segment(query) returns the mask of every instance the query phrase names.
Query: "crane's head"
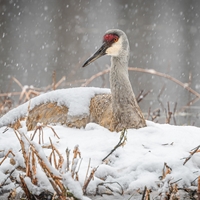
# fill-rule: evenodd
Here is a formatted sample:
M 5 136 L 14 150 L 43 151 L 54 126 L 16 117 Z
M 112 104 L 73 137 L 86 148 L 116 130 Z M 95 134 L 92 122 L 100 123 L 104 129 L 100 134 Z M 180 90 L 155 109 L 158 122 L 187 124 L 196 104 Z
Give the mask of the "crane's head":
M 129 45 L 128 40 L 126 34 L 122 31 L 118 29 L 110 29 L 112 30 L 108 30 L 103 37 L 103 43 L 101 47 L 89 58 L 86 61 L 82 67 L 84 67 L 95 61 L 97 59 L 104 55 L 109 55 L 115 57 L 119 57 L 120 55 L 129 54 Z

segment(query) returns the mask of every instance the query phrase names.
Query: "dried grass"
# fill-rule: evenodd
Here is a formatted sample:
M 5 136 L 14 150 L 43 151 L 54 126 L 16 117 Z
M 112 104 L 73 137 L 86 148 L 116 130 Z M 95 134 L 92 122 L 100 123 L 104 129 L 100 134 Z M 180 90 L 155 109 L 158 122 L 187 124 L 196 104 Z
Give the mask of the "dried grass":
M 51 138 L 49 138 L 50 142 L 50 147 L 52 151 L 49 156 L 49 160 L 44 160 L 42 154 L 44 152 L 41 145 L 35 145 L 37 144 L 30 141 L 34 138 L 32 137 L 29 139 L 24 133 L 18 130 L 14 130 L 15 134 L 18 139 L 21 146 L 21 151 L 23 155 L 24 159 L 24 163 L 26 170 L 25 174 L 23 174 L 19 175 L 20 181 L 20 187 L 22 188 L 27 199 L 37 199 L 37 195 L 30 192 L 27 185 L 26 184 L 25 178 L 27 177 L 31 179 L 32 184 L 38 187 L 40 187 L 38 184 L 38 180 L 36 175 L 38 170 L 40 170 L 37 165 L 39 164 L 55 191 L 54 199 L 76 199 L 68 190 L 64 184 L 62 180 L 62 172 L 61 170 L 63 166 L 64 160 L 63 156 L 61 154 L 57 148 L 53 145 Z M 1 165 L 7 157 L 10 152 L 14 157 L 14 155 L 10 150 L 5 156 L 1 162 Z M 59 173 L 55 174 L 55 172 L 51 170 L 50 165 Z M 54 131 L 56 136 L 59 138 L 56 132 Z M 12 195 L 10 192 L 10 196 L 14 195 L 12 190 Z M 19 168 L 14 169 L 18 171 Z M 78 151 L 77 155 L 81 153 L 79 152 Z M 68 194 L 70 194 L 70 197 L 68 197 Z M 56 174 L 60 174 L 59 176 Z M 51 160 L 54 162 L 49 161 Z

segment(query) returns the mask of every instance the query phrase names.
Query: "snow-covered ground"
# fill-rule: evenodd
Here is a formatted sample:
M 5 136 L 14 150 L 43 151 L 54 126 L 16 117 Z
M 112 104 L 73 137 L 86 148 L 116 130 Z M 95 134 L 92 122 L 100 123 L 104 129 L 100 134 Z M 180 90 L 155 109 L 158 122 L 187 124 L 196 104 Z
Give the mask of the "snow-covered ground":
M 95 124 L 88 124 L 85 129 L 78 129 L 63 127 L 58 125 L 53 127 L 61 139 L 57 139 L 49 128 L 44 128 L 44 139 L 45 145 L 50 144 L 49 139 L 50 136 L 54 144 L 57 147 L 64 157 L 66 148 L 73 150 L 76 145 L 79 145 L 82 159 L 81 165 L 78 173 L 80 186 L 77 190 L 79 191 L 84 182 L 89 161 L 91 158 L 91 165 L 90 170 L 95 167 L 99 166 L 95 174 L 95 178 L 89 184 L 87 190 L 87 194 L 96 194 L 97 184 L 104 182 L 115 182 L 115 184 L 109 184 L 114 191 L 121 193 L 121 187 L 116 182 L 120 184 L 123 188 L 125 194 L 132 194 L 135 190 L 139 189 L 143 190 L 146 185 L 149 188 L 159 190 L 158 184 L 164 184 L 165 180 L 171 179 L 171 183 L 180 180 L 176 183 L 181 187 L 190 187 L 192 182 L 199 176 L 200 159 L 200 155 L 196 154 L 183 166 L 184 158 L 188 157 L 190 150 L 199 145 L 200 141 L 200 128 L 192 127 L 163 125 L 147 121 L 148 126 L 137 130 L 131 129 L 127 131 L 127 141 L 124 147 L 120 147 L 108 157 L 107 163 L 102 163 L 102 159 L 112 150 L 119 141 L 120 133 L 111 132 Z M 3 134 L 4 128 L 0 128 L 0 142 L 1 158 L 11 149 L 15 155 L 19 163 L 22 163 L 23 158 L 20 149 L 20 144 L 11 128 Z M 0 166 L 0 182 L 2 183 L 8 175 L 3 174 L 5 171 L 13 168 L 8 159 Z M 165 163 L 172 168 L 172 172 L 162 181 L 158 178 L 163 175 L 161 174 Z M 41 174 L 39 174 L 41 183 L 41 188 L 51 188 L 47 182 L 42 180 Z M 15 187 L 12 182 L 3 189 Z M 49 155 L 49 149 L 44 149 L 46 155 Z M 29 136 L 34 133 L 30 131 L 25 135 Z M 105 192 L 103 186 L 101 186 L 101 192 Z M 38 142 L 38 136 L 34 139 Z
M 78 144 L 81 154 L 81 158 L 77 158 L 79 163 L 77 168 L 78 172 L 79 181 L 73 181 L 69 173 L 64 169 L 57 173 L 62 177 L 64 183 L 75 195 L 81 199 L 113 199 L 114 196 L 105 194 L 116 194 L 115 199 L 137 199 L 136 197 L 139 193 L 134 197 L 130 197 L 137 191 L 143 191 L 145 186 L 153 191 L 157 191 L 156 195 L 166 192 L 169 188 L 169 184 L 177 183 L 179 188 L 188 188 L 197 186 L 197 180 L 195 180 L 200 174 L 199 170 L 200 164 L 200 153 L 195 153 L 187 163 L 183 165 L 185 159 L 189 156 L 192 149 L 200 145 L 200 128 L 191 126 L 176 126 L 165 124 L 158 124 L 153 122 L 147 121 L 147 127 L 136 130 L 134 129 L 127 129 L 127 138 L 126 143 L 118 148 L 102 163 L 102 159 L 107 156 L 120 140 L 121 133 L 112 132 L 94 123 L 90 123 L 83 129 L 70 128 L 58 125 L 52 127 L 61 139 L 56 138 L 51 128 L 46 127 L 43 129 L 44 133 L 44 144 L 38 145 L 39 151 L 44 151 L 45 155 L 49 156 L 51 149 L 43 148 L 39 147 L 43 145 L 46 146 L 50 145 L 49 136 L 54 145 L 64 157 L 66 165 L 66 148 L 70 149 L 70 161 L 72 161 L 74 147 Z M 24 163 L 20 144 L 13 130 L 9 128 L 5 133 L 5 126 L 0 129 L 0 162 L 10 149 L 15 155 L 16 165 L 24 166 Z M 41 191 L 45 189 L 53 191 L 52 187 L 39 166 L 38 167 L 37 176 L 39 181 L 38 184 Z M 0 165 L 0 186 L 9 174 L 4 173 L 12 170 L 15 166 L 11 165 L 8 158 Z M 84 184 L 89 163 L 90 162 L 88 177 L 93 168 L 98 167 L 93 178 L 90 182 L 86 190 L 88 197 L 83 197 L 82 188 Z M 6 184 L 0 188 L 0 191 L 13 189 L 17 186 L 8 179 Z M 162 180 L 164 164 L 165 162 L 171 168 L 171 172 Z M 33 135 L 33 131 L 27 132 L 23 122 L 23 127 L 19 131 L 29 138 Z M 38 192 L 38 188 L 32 186 L 27 180 L 28 185 L 33 192 Z M 24 172 L 19 171 L 15 171 L 14 176 L 16 177 Z M 34 138 L 34 144 L 38 143 L 38 133 Z M 103 194 L 103 197 L 99 196 L 93 197 L 90 196 L 97 194 Z

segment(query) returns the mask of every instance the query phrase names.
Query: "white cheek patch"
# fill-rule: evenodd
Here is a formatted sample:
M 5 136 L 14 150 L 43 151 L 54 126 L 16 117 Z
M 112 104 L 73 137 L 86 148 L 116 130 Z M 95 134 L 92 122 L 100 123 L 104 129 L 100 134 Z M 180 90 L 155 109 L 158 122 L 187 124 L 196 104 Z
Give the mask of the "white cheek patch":
M 119 39 L 116 43 L 112 43 L 114 44 L 106 50 L 106 54 L 109 55 L 114 56 L 118 56 L 121 48 L 122 48 L 122 40 L 120 37 Z

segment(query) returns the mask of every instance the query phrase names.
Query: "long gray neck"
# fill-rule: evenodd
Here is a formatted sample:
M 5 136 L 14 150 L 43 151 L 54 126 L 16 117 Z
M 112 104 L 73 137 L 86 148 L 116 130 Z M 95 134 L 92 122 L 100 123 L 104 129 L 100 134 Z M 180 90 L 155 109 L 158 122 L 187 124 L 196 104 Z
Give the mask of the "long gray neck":
M 121 57 L 111 57 L 111 65 L 110 80 L 110 84 L 112 96 L 113 108 L 117 104 L 119 105 L 124 103 L 130 99 L 132 99 L 134 96 L 128 74 L 128 62 L 129 56 L 127 55 L 126 57 L 125 55 Z
M 114 57 L 112 58 L 111 59 L 111 65 L 110 82 L 112 98 L 111 97 L 112 102 L 113 118 L 113 124 L 114 130 L 122 130 L 122 128 L 130 128 L 132 127 L 137 128 L 145 126 L 145 122 L 142 114 L 139 108 L 129 80 L 128 73 L 128 56 L 126 61 L 125 57 L 122 58 L 118 57 Z

